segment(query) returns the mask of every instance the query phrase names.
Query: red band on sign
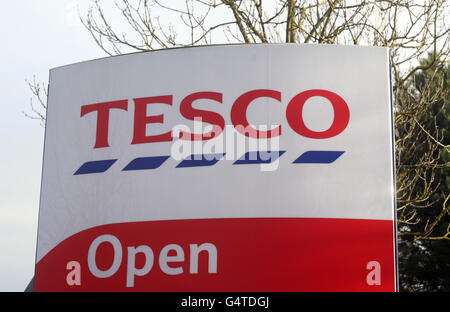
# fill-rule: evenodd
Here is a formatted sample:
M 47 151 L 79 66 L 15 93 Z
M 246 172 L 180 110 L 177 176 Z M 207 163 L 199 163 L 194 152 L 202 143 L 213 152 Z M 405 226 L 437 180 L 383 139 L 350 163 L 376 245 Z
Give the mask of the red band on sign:
M 153 221 L 105 225 L 83 231 L 68 238 L 51 250 L 36 266 L 35 291 L 277 291 L 395 291 L 394 222 L 383 220 L 284 218 L 242 218 L 237 219 L 216 219 Z M 71 260 L 79 263 L 79 285 L 69 285 L 68 280 L 73 272 L 67 269 Z

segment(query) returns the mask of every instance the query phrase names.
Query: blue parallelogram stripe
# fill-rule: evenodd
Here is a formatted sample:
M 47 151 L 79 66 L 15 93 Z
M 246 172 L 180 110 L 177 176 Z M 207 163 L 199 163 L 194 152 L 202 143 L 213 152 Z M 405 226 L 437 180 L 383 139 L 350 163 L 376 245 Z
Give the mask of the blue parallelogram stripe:
M 194 154 L 189 156 L 178 164 L 175 168 L 197 167 L 204 166 L 211 166 L 215 164 L 221 159 L 222 159 L 225 154 L 226 153 L 220 153 L 218 154 L 200 154 L 196 155 Z
M 121 170 L 123 171 L 142 170 L 155 169 L 159 168 L 170 156 L 154 156 L 150 157 L 142 157 L 133 159 L 126 167 Z
M 305 152 L 292 163 L 323 163 L 327 164 L 332 163 L 341 156 L 344 152 L 345 151 L 309 151 Z
M 253 152 L 248 152 L 244 154 L 241 158 L 234 162 L 233 165 L 248 164 L 266 164 L 271 163 L 277 159 L 283 154 L 286 152 L 284 151 L 251 151 Z
M 117 160 L 118 159 L 112 159 L 108 160 L 90 161 L 85 163 L 73 174 L 76 175 L 87 174 L 96 173 L 100 173 L 104 172 L 110 168 Z

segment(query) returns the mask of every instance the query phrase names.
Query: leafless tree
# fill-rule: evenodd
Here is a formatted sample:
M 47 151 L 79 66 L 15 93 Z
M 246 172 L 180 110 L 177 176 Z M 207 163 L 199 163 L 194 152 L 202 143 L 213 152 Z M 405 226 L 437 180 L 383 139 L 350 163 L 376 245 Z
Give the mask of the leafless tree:
M 45 83 L 37 82 L 35 76 L 33 76 L 33 80 L 31 81 L 26 80 L 27 83 L 33 95 L 30 99 L 30 105 L 31 113 L 23 112 L 25 116 L 31 119 L 39 120 L 42 127 L 45 127 L 45 119 L 46 121 L 45 113 L 47 106 L 46 102 L 47 100 L 48 93 Z M 38 103 L 38 108 L 33 102 L 33 96 Z

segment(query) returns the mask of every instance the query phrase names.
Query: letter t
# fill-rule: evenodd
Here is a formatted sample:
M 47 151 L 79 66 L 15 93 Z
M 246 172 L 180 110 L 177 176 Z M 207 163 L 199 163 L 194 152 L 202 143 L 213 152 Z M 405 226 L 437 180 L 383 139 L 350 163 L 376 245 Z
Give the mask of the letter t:
M 81 108 L 81 117 L 85 116 L 84 115 L 97 110 L 97 118 L 96 141 L 94 147 L 95 148 L 109 147 L 108 140 L 109 113 L 111 109 L 121 109 L 127 111 L 128 100 L 119 100 L 121 101 L 116 101 L 99 103 L 87 105 L 83 105 Z

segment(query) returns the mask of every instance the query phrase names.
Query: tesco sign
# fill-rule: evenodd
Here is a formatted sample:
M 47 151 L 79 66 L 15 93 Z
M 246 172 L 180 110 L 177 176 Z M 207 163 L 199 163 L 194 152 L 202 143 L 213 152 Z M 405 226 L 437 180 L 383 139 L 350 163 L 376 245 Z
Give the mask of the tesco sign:
M 349 121 L 350 112 L 346 103 L 338 94 L 325 90 L 307 90 L 298 94 L 291 99 L 286 110 L 286 119 L 290 127 L 298 134 L 309 138 L 320 139 L 331 138 L 344 131 Z M 130 144 L 139 144 L 157 142 L 169 142 L 173 140 L 171 131 L 164 133 L 152 135 L 146 135 L 146 125 L 153 123 L 164 123 L 164 115 L 148 115 L 149 104 L 160 104 L 173 105 L 173 95 L 134 98 L 134 115 L 133 138 Z M 220 114 L 210 111 L 200 110 L 193 107 L 193 101 L 205 99 L 223 104 L 223 94 L 218 92 L 197 92 L 188 95 L 180 102 L 179 107 L 180 114 L 186 119 L 191 120 L 198 118 L 212 125 L 216 131 L 205 134 L 194 134 L 187 132 L 180 132 L 180 138 L 187 140 L 206 140 L 211 139 L 220 134 L 225 126 L 225 120 Z M 238 132 L 251 138 L 269 138 L 281 135 L 281 125 L 269 131 L 261 131 L 252 127 L 247 119 L 247 109 L 252 102 L 259 98 L 272 98 L 281 103 L 281 92 L 267 89 L 260 89 L 246 92 L 238 97 L 232 105 L 230 115 L 231 122 Z M 334 112 L 334 118 L 330 127 L 325 131 L 312 131 L 305 124 L 302 116 L 303 106 L 308 99 L 315 96 L 325 98 L 331 102 Z M 85 105 L 81 106 L 81 117 L 89 113 L 96 112 L 97 118 L 95 148 L 109 147 L 108 137 L 109 114 L 111 109 L 128 110 L 128 100 L 115 101 Z
M 43 291 L 396 291 L 397 282 L 393 141 L 389 54 L 385 48 L 308 45 L 261 44 L 257 45 L 231 45 L 165 50 L 111 57 L 51 69 L 39 220 L 35 289 Z

